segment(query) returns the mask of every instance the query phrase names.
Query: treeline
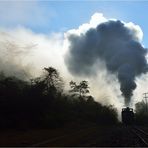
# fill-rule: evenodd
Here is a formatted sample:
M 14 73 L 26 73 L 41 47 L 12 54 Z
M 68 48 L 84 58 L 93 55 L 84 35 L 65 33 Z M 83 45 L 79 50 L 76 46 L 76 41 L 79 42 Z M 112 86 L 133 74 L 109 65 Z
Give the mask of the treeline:
M 70 83 L 70 88 L 69 93 L 64 93 L 63 88 L 64 84 L 60 76 L 58 71 L 54 67 L 44 68 L 45 74 L 37 78 L 31 79 L 30 82 L 24 81 L 19 79 L 15 77 L 6 77 L 2 72 L 0 75 L 0 128 L 34 128 L 32 127 L 40 128 L 48 128 L 59 127 L 67 124 L 72 122 L 83 121 L 93 122 L 99 124 L 115 124 L 118 122 L 117 117 L 117 112 L 115 108 L 111 106 L 104 106 L 94 100 L 94 99 L 89 93 L 89 87 L 87 81 L 82 81 L 78 84 L 72 81 Z
M 147 101 L 142 100 L 142 101 L 135 104 L 135 123 L 139 125 L 148 125 L 148 105 Z

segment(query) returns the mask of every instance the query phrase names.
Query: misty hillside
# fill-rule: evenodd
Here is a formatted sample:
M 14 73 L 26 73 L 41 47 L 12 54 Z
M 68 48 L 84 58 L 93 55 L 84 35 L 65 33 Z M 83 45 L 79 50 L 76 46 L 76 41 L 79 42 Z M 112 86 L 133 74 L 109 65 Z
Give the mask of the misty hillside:
M 103 106 L 99 103 L 95 101 L 93 97 L 89 95 L 89 87 L 87 81 L 81 81 L 79 85 L 72 81 L 70 82 L 69 93 L 64 93 L 63 89 L 64 85 L 60 76 L 57 70 L 51 67 L 45 68 L 46 74 L 40 77 L 35 78 L 30 80 L 30 82 L 21 80 L 15 77 L 7 77 L 1 72 L 0 79 L 0 113 L 1 117 L 0 128 L 30 128 L 35 127 L 42 128 L 47 127 L 49 128 L 60 127 L 71 122 L 84 121 L 89 122 L 93 122 L 97 124 L 117 124 L 117 113 L 116 109 L 111 106 Z

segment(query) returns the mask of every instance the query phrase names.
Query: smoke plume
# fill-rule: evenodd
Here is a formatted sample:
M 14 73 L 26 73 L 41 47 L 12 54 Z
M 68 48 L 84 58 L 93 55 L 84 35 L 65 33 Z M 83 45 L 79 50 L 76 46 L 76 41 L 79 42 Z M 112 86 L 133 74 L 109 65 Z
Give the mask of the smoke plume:
M 75 75 L 91 76 L 96 74 L 98 72 L 99 68 L 99 61 L 103 61 L 107 70 L 109 74 L 113 74 L 117 77 L 120 84 L 120 89 L 125 100 L 125 105 L 128 106 L 130 102 L 131 98 L 136 87 L 135 78 L 140 75 L 148 71 L 148 65 L 145 57 L 147 52 L 146 48 L 143 47 L 140 42 L 140 38 L 137 37 L 137 31 L 133 28 L 128 26 L 124 23 L 118 20 L 110 20 L 105 22 L 101 23 L 96 27 L 90 28 L 85 32 L 77 34 L 72 33 L 68 35 L 68 39 L 70 44 L 69 49 L 65 56 L 65 62 L 70 72 Z M 97 64 L 98 67 L 96 68 Z

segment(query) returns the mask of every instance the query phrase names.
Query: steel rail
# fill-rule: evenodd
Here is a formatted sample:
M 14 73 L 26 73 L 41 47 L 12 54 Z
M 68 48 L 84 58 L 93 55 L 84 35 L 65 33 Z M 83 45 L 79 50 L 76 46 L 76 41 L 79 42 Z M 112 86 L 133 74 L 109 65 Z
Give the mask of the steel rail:
M 148 147 L 148 141 L 147 143 L 148 140 L 147 140 L 145 140 L 147 139 L 145 138 L 141 135 L 145 135 L 143 136 L 147 137 L 147 138 L 148 139 L 148 135 L 148 133 L 147 133 L 141 129 L 136 127 L 134 127 L 133 126 L 132 131 L 134 134 L 135 135 L 137 136 L 139 140 L 144 144 L 142 145 Z

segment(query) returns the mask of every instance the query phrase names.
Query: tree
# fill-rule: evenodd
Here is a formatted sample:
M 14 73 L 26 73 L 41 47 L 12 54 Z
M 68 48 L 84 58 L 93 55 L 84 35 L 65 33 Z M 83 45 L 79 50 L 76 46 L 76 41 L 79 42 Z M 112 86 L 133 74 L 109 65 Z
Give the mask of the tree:
M 137 124 L 148 124 L 148 114 L 147 105 L 147 101 L 146 103 L 143 99 L 142 101 L 135 104 L 135 113 L 136 111 L 135 115 L 135 119 Z
M 47 67 L 49 68 L 44 68 L 45 72 L 45 75 L 41 77 L 38 77 L 34 79 L 31 79 L 31 86 L 37 88 L 45 94 L 53 93 L 62 92 L 63 90 L 63 83 L 62 79 L 59 75 L 59 73 L 56 69 L 52 67 Z
M 59 73 L 55 68 L 51 67 L 47 68 L 45 68 L 43 69 L 47 72 L 44 79 L 44 83 L 46 86 L 46 90 L 47 92 L 51 90 L 51 89 L 57 91 L 58 90 L 60 92 L 64 91 L 63 90 L 63 81 L 59 74 Z
M 142 99 L 142 101 L 135 104 L 135 109 L 137 114 L 148 114 L 147 109 L 147 105 Z
M 87 94 L 89 93 L 89 89 L 88 82 L 84 80 L 85 81 L 82 81 L 78 84 L 75 83 L 77 82 L 71 81 L 70 84 L 71 90 L 69 91 L 75 93 L 79 95 L 79 97 L 83 97 Z

